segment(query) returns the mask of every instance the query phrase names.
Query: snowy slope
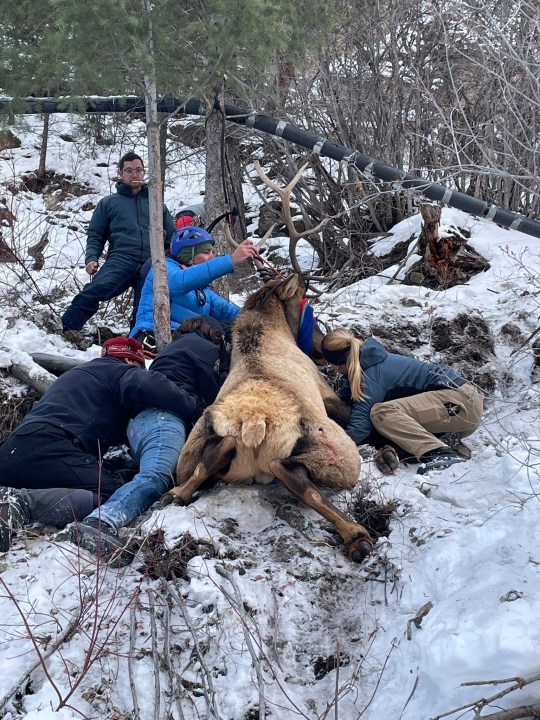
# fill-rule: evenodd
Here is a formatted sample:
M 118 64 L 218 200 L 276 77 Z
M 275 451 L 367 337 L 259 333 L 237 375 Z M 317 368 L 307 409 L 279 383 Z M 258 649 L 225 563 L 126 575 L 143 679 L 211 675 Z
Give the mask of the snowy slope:
M 38 720 L 86 717 L 247 720 L 263 717 L 356 720 L 424 720 L 445 715 L 473 720 L 475 701 L 497 695 L 513 684 L 463 685 L 539 674 L 540 556 L 537 539 L 540 490 L 539 394 L 531 376 L 534 355 L 526 338 L 538 328 L 540 241 L 445 208 L 442 229 L 454 226 L 470 230 L 470 242 L 492 265 L 464 286 L 441 292 L 387 283 L 396 268 L 322 298 L 315 311 L 333 326 L 389 327 L 398 343 L 404 329 L 417 328 L 416 357 L 439 359 L 430 334 L 437 319 L 452 319 L 460 313 L 481 314 L 493 334 L 495 352 L 483 369 L 494 378 L 481 428 L 467 441 L 474 453 L 469 463 L 419 477 L 414 466 L 402 465 L 393 478 L 383 477 L 366 458 L 356 490 L 332 498 L 351 512 L 363 496 L 392 511 L 389 536 L 379 538 L 374 555 L 361 567 L 347 561 L 339 538 L 321 517 L 300 505 L 279 486 L 215 487 L 186 508 L 170 507 L 150 513 L 138 533 L 144 539 L 140 557 L 123 571 L 105 568 L 53 534 L 27 533 L 0 562 L 0 717 Z M 50 228 L 45 268 L 31 277 L 43 293 L 53 293 L 50 305 L 59 314 L 83 278 L 84 229 L 92 213 L 80 208 L 109 192 L 116 158 L 133 145 L 97 148 L 94 158 L 86 155 L 81 144 L 61 141 L 56 132 L 74 132 L 68 120 L 57 120 L 48 166 L 88 183 L 96 192 L 63 201 L 56 212 L 47 211 L 39 194 L 2 192 L 17 218 L 14 235 L 22 252 Z M 35 349 L 84 357 L 98 356 L 97 345 L 82 354 L 54 333 L 52 309 L 32 299 L 35 289 L 17 265 L 0 265 L 0 363 L 6 368 L 12 359 Z M 37 118 L 20 135 L 23 147 L 0 153 L 2 185 L 36 166 Z M 171 209 L 197 199 L 197 168 L 181 164 L 169 179 L 166 199 Z M 481 708 L 481 717 L 502 709 L 539 702 L 539 683 L 531 683 Z M 420 229 L 418 216 L 397 225 L 392 236 L 374 244 L 373 252 L 382 254 Z M 122 331 L 125 321 L 119 313 L 106 322 Z M 52 291 L 65 285 L 70 290 L 59 299 Z M 23 693 L 10 695 L 20 684 Z

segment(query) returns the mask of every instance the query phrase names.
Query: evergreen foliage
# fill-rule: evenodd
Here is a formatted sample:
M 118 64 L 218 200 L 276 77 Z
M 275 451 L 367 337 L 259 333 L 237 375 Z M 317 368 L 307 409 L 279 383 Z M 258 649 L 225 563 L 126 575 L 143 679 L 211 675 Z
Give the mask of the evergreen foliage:
M 319 44 L 333 25 L 334 1 L 312 0 L 208 0 L 192 3 L 169 0 L 155 0 L 146 10 L 142 0 L 94 0 L 90 3 L 82 3 L 77 0 L 23 0 L 18 3 L 10 3 L 0 20 L 0 89 L 11 96 L 38 95 L 141 94 L 145 76 L 155 77 L 159 94 L 170 93 L 184 97 L 209 93 L 226 75 L 228 86 L 245 99 L 248 95 L 247 86 L 252 86 L 257 77 L 273 67 L 276 57 L 286 54 L 288 61 L 301 59 L 306 49 Z M 149 54 L 147 43 L 151 23 L 154 40 L 154 52 Z

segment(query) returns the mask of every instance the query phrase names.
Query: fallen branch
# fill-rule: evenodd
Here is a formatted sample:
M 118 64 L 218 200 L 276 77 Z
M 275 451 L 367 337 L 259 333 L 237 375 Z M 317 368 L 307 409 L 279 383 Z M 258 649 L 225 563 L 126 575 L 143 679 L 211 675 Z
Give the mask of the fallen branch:
M 31 353 L 31 358 L 36 364 L 57 376 L 65 372 L 86 362 L 86 359 L 82 360 L 77 358 L 69 357 L 64 357 L 57 355 L 46 353 Z
M 533 705 L 525 706 L 501 711 L 488 715 L 482 716 L 482 720 L 517 720 L 521 718 L 530 718 L 532 719 L 540 717 L 540 703 L 536 703 Z
M 33 362 L 29 364 L 22 364 L 19 362 L 13 362 L 9 368 L 9 373 L 26 384 L 37 390 L 40 394 L 44 394 L 52 385 L 55 381 L 56 377 Z
M 170 650 L 171 648 L 170 627 L 171 617 L 170 604 L 168 601 L 164 606 L 163 633 L 163 649 L 162 662 L 168 671 L 171 696 L 174 700 L 176 709 L 178 714 L 179 720 L 185 720 L 185 716 L 182 709 L 182 698 L 179 690 L 183 687 L 178 676 L 174 669 Z
M 185 608 L 185 604 L 183 600 L 173 589 L 170 582 L 167 587 L 168 592 L 175 604 L 179 609 L 182 615 L 193 640 L 195 653 L 199 662 L 201 669 L 202 690 L 207 704 L 207 711 L 210 717 L 219 718 L 219 714 L 216 704 L 216 694 L 211 672 L 205 660 L 204 652 Z M 172 571 L 173 578 L 176 582 L 177 578 Z
M 160 655 L 157 646 L 157 632 L 154 594 L 152 589 L 148 589 L 147 592 L 149 600 L 149 608 L 151 631 L 152 654 L 154 662 L 154 686 L 155 690 L 154 695 L 154 720 L 159 720 L 160 716 L 160 700 L 161 696 L 160 679 Z
M 138 695 L 136 685 L 134 667 L 136 630 L 136 607 L 138 603 L 133 603 L 130 608 L 130 645 L 128 659 L 128 670 L 129 680 L 133 703 L 133 720 L 140 720 L 140 708 L 138 700 Z
M 433 603 L 429 601 L 421 607 L 418 611 L 415 616 L 407 621 L 407 625 L 406 636 L 408 640 L 412 640 L 412 627 L 411 627 L 413 623 L 420 630 L 423 618 L 427 616 L 427 615 L 433 607 Z
M 223 565 L 216 565 L 216 572 L 227 580 L 232 585 L 234 593 L 234 600 L 228 592 L 222 587 L 222 591 L 232 605 L 234 604 L 241 620 L 245 641 L 252 659 L 253 666 L 257 677 L 259 695 L 258 718 L 262 720 L 266 719 L 265 682 L 261 669 L 261 659 L 256 651 L 251 638 L 250 632 L 248 631 L 249 617 L 245 609 L 239 587 L 233 575 L 227 571 Z
M 51 645 L 48 650 L 42 653 L 38 652 L 38 658 L 23 674 L 0 701 L 0 715 L 2 713 L 10 699 L 22 688 L 25 686 L 33 672 L 42 665 L 45 673 L 47 673 L 45 662 L 52 654 L 60 648 L 64 641 L 80 623 L 80 612 L 78 608 L 75 613 L 71 618 L 67 625 Z M 27 625 L 30 639 L 34 639 L 31 631 Z M 9 594 L 15 603 L 14 596 L 10 593 Z M 0 578 L 2 584 L 6 587 L 4 581 Z
M 461 683 L 461 686 L 492 685 L 514 683 L 509 687 L 500 691 L 500 692 L 486 698 L 481 698 L 431 718 L 430 720 L 438 720 L 464 710 L 475 709 L 475 720 L 483 720 L 489 718 L 492 720 L 499 715 L 499 720 L 509 720 L 514 717 L 518 718 L 527 717 L 535 717 L 535 715 L 501 715 L 498 713 L 486 716 L 480 714 L 485 707 L 517 690 L 521 689 L 525 686 L 540 681 L 540 672 L 527 678 L 514 677 L 503 679 L 497 679 L 481 681 L 473 681 Z M 535 705 L 529 707 L 540 707 L 536 702 Z M 511 712 L 511 710 L 505 710 L 504 713 Z

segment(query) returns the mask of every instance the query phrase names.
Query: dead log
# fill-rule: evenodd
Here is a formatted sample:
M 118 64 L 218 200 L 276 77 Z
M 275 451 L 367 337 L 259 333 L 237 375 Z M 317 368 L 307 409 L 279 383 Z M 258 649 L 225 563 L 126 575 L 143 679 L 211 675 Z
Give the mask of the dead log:
M 33 362 L 30 366 L 17 362 L 13 362 L 8 370 L 9 373 L 26 384 L 32 387 L 42 394 L 54 383 L 56 377 Z
M 31 356 L 33 361 L 56 376 L 58 376 L 70 369 L 71 369 L 88 361 L 70 357 L 64 357 L 57 355 L 42 353 L 32 353 Z

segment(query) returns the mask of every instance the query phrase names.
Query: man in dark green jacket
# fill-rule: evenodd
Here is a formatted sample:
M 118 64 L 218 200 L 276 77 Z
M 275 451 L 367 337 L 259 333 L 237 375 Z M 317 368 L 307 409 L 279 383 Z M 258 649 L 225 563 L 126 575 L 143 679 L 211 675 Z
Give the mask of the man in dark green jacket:
M 97 312 L 100 302 L 109 300 L 121 294 L 131 286 L 135 290 L 133 319 L 135 317 L 142 284 L 140 269 L 150 255 L 148 190 L 144 183 L 144 164 L 139 155 L 131 152 L 124 155 L 119 162 L 119 172 L 121 180 L 117 185 L 117 192 L 101 200 L 96 207 L 89 225 L 85 258 L 86 270 L 91 280 L 74 299 L 62 317 L 63 331 L 80 330 L 89 318 Z M 174 220 L 165 205 L 163 211 L 164 241 L 166 246 L 175 231 Z M 107 241 L 109 245 L 106 260 L 99 269 L 99 261 Z

